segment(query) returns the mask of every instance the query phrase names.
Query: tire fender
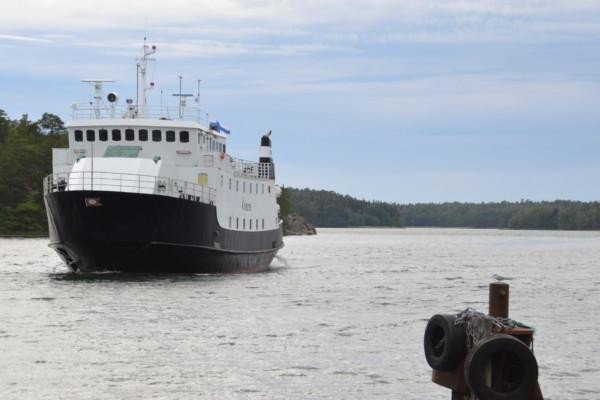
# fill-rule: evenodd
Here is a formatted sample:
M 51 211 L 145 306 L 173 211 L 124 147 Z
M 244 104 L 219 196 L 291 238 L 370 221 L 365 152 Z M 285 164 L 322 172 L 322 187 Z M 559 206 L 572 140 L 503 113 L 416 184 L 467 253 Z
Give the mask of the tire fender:
M 424 350 L 426 359 L 430 367 L 438 370 L 447 371 L 455 369 L 464 360 L 466 352 L 466 335 L 463 326 L 459 326 L 455 325 L 456 315 L 436 314 L 430 318 L 425 330 L 424 339 Z
M 538 369 L 537 360 L 528 346 L 520 340 L 512 336 L 504 334 L 499 334 L 482 340 L 472 348 L 466 358 L 464 368 L 465 381 L 471 392 L 481 399 L 490 400 L 528 400 L 538 380 Z M 498 363 L 502 363 L 504 367 L 501 371 L 491 373 L 495 376 L 500 378 L 502 382 L 496 382 L 493 388 L 489 386 L 486 371 L 490 371 L 490 362 L 493 368 L 499 368 Z

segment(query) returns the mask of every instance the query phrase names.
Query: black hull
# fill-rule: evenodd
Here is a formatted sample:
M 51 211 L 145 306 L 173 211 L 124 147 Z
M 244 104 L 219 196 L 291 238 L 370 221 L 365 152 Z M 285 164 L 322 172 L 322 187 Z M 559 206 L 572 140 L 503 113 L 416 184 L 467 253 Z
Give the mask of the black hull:
M 45 200 L 49 226 L 50 244 L 71 269 L 84 272 L 111 271 L 154 273 L 223 273 L 256 272 L 267 269 L 278 250 L 283 246 L 281 229 L 266 231 L 236 231 L 225 229 L 218 224 L 215 206 L 195 201 L 164 196 L 132 193 L 96 191 L 60 191 L 47 194 Z M 86 199 L 97 198 L 101 205 L 86 203 Z

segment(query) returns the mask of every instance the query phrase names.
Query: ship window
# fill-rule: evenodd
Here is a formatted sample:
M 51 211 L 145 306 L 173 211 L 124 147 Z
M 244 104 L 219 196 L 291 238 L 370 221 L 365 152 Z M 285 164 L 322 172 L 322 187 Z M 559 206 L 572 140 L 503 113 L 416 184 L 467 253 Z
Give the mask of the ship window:
M 252 219 L 250 219 L 249 222 L 249 230 L 252 230 Z
M 239 229 L 239 217 L 237 217 L 236 220 L 236 229 Z
M 243 182 L 243 191 L 245 194 L 246 188 L 246 182 Z
M 181 143 L 185 143 L 189 142 L 189 132 L 187 131 L 180 131 L 179 135 L 180 137 L 180 141 Z
M 109 145 L 106 149 L 104 153 L 103 157 L 108 158 L 112 157 L 125 158 L 137 158 L 141 150 L 141 146 L 127 146 L 113 145 Z
M 236 192 L 239 191 L 239 180 L 236 180 Z
M 258 188 L 258 183 L 256 183 L 255 186 L 255 192 L 257 195 L 259 191 Z
M 112 141 L 120 141 L 121 139 L 121 131 L 118 129 L 113 129 L 112 132 Z
M 95 141 L 95 131 L 93 130 L 86 130 L 86 140 L 91 142 L 94 141 Z
M 224 153 L 226 153 L 226 146 L 227 145 L 223 144 L 222 151 Z
M 245 217 L 243 220 L 243 230 L 247 229 L 246 228 Z
M 258 219 L 256 219 L 256 225 L 255 223 L 256 229 L 257 231 L 259 228 Z
M 139 132 L 139 140 L 142 141 L 147 141 L 148 139 L 148 130 L 144 129 L 140 129 Z
M 265 186 L 266 185 L 262 184 L 262 193 L 263 195 L 265 191 L 264 190 Z
M 152 130 L 152 141 L 157 142 L 161 141 L 162 131 L 160 130 Z
M 100 128 L 98 137 L 99 141 L 107 141 L 108 139 L 108 131 L 105 129 L 101 129 Z
M 268 193 L 271 193 L 271 188 L 269 184 L 268 189 Z
M 252 192 L 252 188 L 253 186 L 251 182 L 249 185 L 249 191 L 250 195 Z
M 169 130 L 167 131 L 166 132 L 166 141 L 169 142 L 174 142 L 175 140 L 175 131 Z
M 134 130 L 132 129 L 126 129 L 125 132 L 125 140 L 128 141 L 134 141 L 135 139 Z
M 233 227 L 232 226 L 232 216 L 229 216 L 229 228 Z
M 262 220 L 262 229 L 264 230 L 265 229 L 264 218 Z
M 74 137 L 75 141 L 79 142 L 83 141 L 83 132 L 80 130 L 75 130 L 74 133 Z

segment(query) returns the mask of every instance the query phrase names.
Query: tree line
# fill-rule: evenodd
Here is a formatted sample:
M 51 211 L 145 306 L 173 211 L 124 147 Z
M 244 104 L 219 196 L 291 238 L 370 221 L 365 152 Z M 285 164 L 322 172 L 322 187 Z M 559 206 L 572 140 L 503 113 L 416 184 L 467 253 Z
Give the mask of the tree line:
M 530 201 L 486 203 L 401 204 L 362 200 L 330 191 L 292 188 L 286 187 L 278 200 L 282 216 L 295 212 L 303 216 L 315 226 L 324 227 L 386 226 L 393 227 L 452 227 L 530 229 L 600 230 L 600 202 L 559 201 L 535 202 Z M 63 121 L 57 116 L 46 112 L 38 121 L 31 121 L 26 114 L 16 120 L 9 119 L 4 111 L 0 109 L 0 235 L 47 235 L 47 221 L 44 209 L 42 179 L 52 172 L 51 148 L 67 147 L 67 137 Z
M 43 202 L 42 183 L 43 178 L 52 172 L 51 147 L 67 147 L 67 137 L 63 122 L 59 117 L 52 114 L 45 113 L 40 120 L 31 121 L 26 114 L 16 121 L 8 118 L 4 110 L 0 110 L 0 235 L 47 235 L 47 221 Z
M 600 202 L 585 202 L 560 200 L 537 202 L 526 200 L 518 202 L 462 203 L 456 202 L 438 203 L 402 204 L 360 200 L 347 195 L 343 195 L 330 191 L 306 189 L 284 188 L 284 196 L 290 204 L 286 207 L 302 215 L 317 227 L 356 227 L 360 226 L 391 227 L 451 227 L 520 229 L 600 230 Z

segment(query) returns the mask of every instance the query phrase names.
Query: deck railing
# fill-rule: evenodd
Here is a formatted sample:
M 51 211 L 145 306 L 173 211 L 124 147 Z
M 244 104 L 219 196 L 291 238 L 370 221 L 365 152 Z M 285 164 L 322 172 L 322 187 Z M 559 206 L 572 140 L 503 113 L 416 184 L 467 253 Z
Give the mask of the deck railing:
M 88 103 L 73 104 L 71 107 L 72 112 L 71 116 L 73 120 L 90 119 L 131 119 L 148 118 L 170 120 L 179 120 L 194 121 L 198 122 L 202 119 L 201 110 L 196 107 L 184 107 L 186 108 L 163 106 L 149 106 L 123 105 L 105 106 L 98 108 Z
M 62 173 L 47 176 L 44 180 L 44 194 L 61 191 L 73 191 L 88 190 L 150 194 L 161 195 L 186 199 L 211 204 L 215 202 L 215 189 L 207 186 L 199 185 L 194 183 L 165 177 L 159 177 L 148 175 L 94 171 Z
M 234 172 L 234 174 L 239 175 L 256 178 L 263 179 L 275 179 L 274 168 L 274 163 L 262 163 L 244 160 L 243 159 L 231 158 L 231 161 Z

